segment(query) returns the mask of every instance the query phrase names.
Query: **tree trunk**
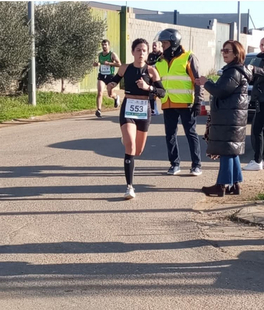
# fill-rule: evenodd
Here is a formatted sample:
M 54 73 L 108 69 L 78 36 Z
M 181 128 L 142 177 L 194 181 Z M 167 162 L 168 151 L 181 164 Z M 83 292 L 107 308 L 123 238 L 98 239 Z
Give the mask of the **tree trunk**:
M 62 94 L 65 90 L 64 83 L 64 79 L 61 79 L 61 92 Z

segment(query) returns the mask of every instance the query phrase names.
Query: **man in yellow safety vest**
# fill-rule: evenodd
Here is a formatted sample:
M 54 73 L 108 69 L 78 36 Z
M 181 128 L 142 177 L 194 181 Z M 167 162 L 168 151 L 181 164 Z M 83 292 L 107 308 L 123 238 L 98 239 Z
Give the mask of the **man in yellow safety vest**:
M 190 171 L 192 175 L 197 176 L 202 174 L 201 165 L 201 158 L 200 143 L 198 135 L 196 131 L 196 119 L 200 112 L 203 99 L 203 88 L 195 84 L 195 79 L 200 77 L 197 59 L 193 53 L 189 51 L 185 51 L 181 44 L 181 34 L 175 29 L 168 28 L 162 31 L 156 36 L 155 40 L 162 42 L 163 52 L 163 58 L 155 64 L 161 78 L 163 86 L 166 91 L 165 97 L 161 99 L 161 107 L 163 111 L 168 156 L 171 166 L 166 174 L 175 175 L 180 172 L 180 158 L 177 137 L 177 129 L 180 116 L 189 145 L 192 163 Z

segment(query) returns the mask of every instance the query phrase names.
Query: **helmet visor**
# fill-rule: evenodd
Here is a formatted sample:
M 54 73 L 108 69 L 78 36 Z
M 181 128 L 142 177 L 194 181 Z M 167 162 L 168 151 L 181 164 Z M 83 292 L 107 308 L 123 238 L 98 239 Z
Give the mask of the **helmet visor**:
M 175 35 L 169 31 L 165 30 L 162 31 L 161 31 L 157 34 L 158 36 L 157 41 L 174 41 L 175 39 Z
M 153 42 L 155 42 L 159 41 L 159 37 L 161 32 L 162 32 L 162 30 L 158 32 L 155 36 L 153 40 Z

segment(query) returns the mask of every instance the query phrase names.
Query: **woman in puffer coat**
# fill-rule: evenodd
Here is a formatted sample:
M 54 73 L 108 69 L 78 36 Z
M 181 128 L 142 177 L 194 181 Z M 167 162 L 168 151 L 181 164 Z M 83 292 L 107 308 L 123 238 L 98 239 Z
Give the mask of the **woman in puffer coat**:
M 203 187 L 202 190 L 206 195 L 223 197 L 226 193 L 239 195 L 241 190 L 239 183 L 243 181 L 239 156 L 245 152 L 245 145 L 247 118 L 248 110 L 247 83 L 252 80 L 254 74 L 258 74 L 262 75 L 263 70 L 259 68 L 251 66 L 246 67 L 243 65 L 245 58 L 245 51 L 242 45 L 238 41 L 228 40 L 223 45 L 222 53 L 224 61 L 227 65 L 223 69 L 222 74 L 216 83 L 203 76 L 196 80 L 197 85 L 204 85 L 204 87 L 213 97 L 210 109 L 211 119 L 207 151 L 208 154 L 220 156 L 220 166 L 217 181 L 215 185 L 208 187 Z

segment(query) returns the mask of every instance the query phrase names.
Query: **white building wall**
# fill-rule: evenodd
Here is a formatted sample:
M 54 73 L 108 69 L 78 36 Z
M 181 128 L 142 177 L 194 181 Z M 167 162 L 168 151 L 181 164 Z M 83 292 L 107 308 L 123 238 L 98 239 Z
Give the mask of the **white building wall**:
M 252 30 L 252 35 L 247 35 L 248 51 L 249 52 L 260 52 L 259 45 L 261 39 L 264 38 L 264 31 L 258 30 Z
M 134 14 L 130 12 L 128 20 L 128 28 L 127 51 L 126 55 L 127 63 L 133 62 L 133 57 L 131 53 L 131 46 L 133 41 L 138 38 L 142 38 L 146 39 L 150 43 L 150 48 L 154 39 L 158 32 L 167 28 L 173 28 L 179 30 L 182 36 L 182 46 L 187 50 L 191 50 L 195 54 L 199 61 L 201 74 L 206 75 L 210 72 L 215 69 L 215 48 L 216 36 L 215 32 L 209 29 L 201 29 L 163 23 L 154 22 L 136 19 Z

